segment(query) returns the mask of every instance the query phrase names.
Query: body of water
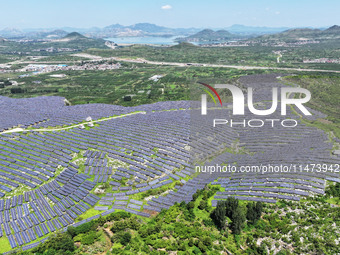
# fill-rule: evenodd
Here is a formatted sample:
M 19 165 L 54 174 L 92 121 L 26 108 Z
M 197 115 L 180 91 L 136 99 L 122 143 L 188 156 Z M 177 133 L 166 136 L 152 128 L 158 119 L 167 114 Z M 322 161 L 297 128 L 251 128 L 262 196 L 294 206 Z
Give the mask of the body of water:
M 178 36 L 174 36 L 172 37 L 120 37 L 108 38 L 104 39 L 118 44 L 147 44 L 166 45 L 174 45 L 178 43 L 174 40 L 179 37 Z

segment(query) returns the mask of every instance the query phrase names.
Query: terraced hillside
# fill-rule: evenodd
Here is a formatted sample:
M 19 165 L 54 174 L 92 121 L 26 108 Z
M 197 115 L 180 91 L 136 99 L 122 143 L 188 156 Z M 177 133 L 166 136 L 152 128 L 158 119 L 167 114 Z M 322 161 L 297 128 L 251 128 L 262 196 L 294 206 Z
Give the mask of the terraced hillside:
M 0 112 L 1 119 L 0 152 L 0 238 L 0 247 L 5 251 L 20 247 L 27 250 L 46 240 L 49 234 L 59 229 L 66 230 L 69 225 L 77 226 L 90 220 L 117 210 L 123 210 L 142 217 L 149 217 L 179 202 L 192 200 L 192 195 L 207 184 L 220 185 L 223 191 L 216 194 L 211 203 L 215 207 L 218 201 L 232 196 L 242 200 L 275 203 L 278 199 L 298 201 L 308 196 L 323 195 L 328 181 L 339 182 L 339 155 L 332 154 L 339 141 L 316 127 L 305 125 L 301 116 L 295 114 L 295 110 L 288 109 L 287 118 L 294 119 L 299 123 L 297 127 L 291 128 L 265 126 L 261 129 L 221 126 L 214 128 L 211 124 L 215 118 L 232 118 L 219 108 L 212 108 L 213 103 L 204 119 L 200 114 L 200 103 L 195 101 L 163 102 L 132 107 L 97 104 L 65 106 L 61 97 L 44 97 L 28 99 L 11 99 L 2 97 Z M 196 173 L 196 166 L 205 167 L 230 164 L 236 167 L 255 165 L 260 167 L 265 165 L 280 166 L 318 164 L 327 165 L 326 169 L 309 171 L 298 169 L 285 172 L 256 171 L 244 172 Z M 251 86 L 256 89 L 256 101 L 259 107 L 266 107 L 272 87 L 284 87 L 276 75 L 258 75 L 241 78 L 240 85 L 243 89 Z M 314 118 L 323 118 L 325 114 L 312 110 Z M 280 115 L 276 114 L 263 118 L 280 119 Z M 246 118 L 251 118 L 250 112 L 246 112 Z

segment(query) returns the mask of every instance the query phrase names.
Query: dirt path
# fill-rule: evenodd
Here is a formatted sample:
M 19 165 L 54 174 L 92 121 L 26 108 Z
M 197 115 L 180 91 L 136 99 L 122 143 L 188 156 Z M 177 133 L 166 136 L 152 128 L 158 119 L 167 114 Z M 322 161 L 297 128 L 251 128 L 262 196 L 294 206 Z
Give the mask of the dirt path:
M 65 130 L 74 128 L 87 123 L 79 123 L 81 124 L 77 124 L 61 128 L 47 129 L 30 129 L 16 128 L 11 130 L 0 132 L 0 136 L 2 134 L 16 133 L 21 132 L 51 132 Z M 113 119 L 120 118 L 132 115 L 139 114 L 146 114 L 146 112 L 132 112 L 134 113 L 130 113 L 122 115 L 110 117 L 98 120 L 93 121 L 89 121 L 92 123 L 97 123 Z
M 105 238 L 107 243 L 107 247 L 106 251 L 102 253 L 98 253 L 98 255 L 106 255 L 109 250 L 110 252 L 111 246 L 112 248 L 112 243 L 110 238 L 109 235 L 105 229 L 103 229 L 104 231 Z

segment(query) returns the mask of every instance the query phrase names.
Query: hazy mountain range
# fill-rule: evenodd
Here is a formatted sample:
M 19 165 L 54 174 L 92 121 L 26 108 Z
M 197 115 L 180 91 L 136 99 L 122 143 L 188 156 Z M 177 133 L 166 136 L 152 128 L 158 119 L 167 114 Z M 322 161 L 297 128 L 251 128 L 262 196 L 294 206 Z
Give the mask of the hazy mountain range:
M 259 39 L 270 40 L 281 40 L 285 41 L 301 39 L 338 39 L 340 38 L 340 26 L 336 25 L 334 25 L 324 30 L 318 29 L 304 28 L 290 29 L 276 34 L 264 35 L 260 37 L 259 38 Z
M 77 28 L 71 27 L 27 29 L 7 28 L 0 30 L 0 36 L 5 38 L 14 39 L 56 39 L 61 38 L 71 32 L 77 32 L 89 37 L 105 38 L 114 37 L 144 36 L 189 36 L 201 31 L 205 28 L 170 28 L 148 23 L 140 23 L 132 25 L 126 26 L 118 24 L 115 24 L 101 28 L 97 27 L 87 28 Z M 236 35 L 243 35 L 247 36 L 252 35 L 258 35 L 278 33 L 290 29 L 287 27 L 278 27 L 274 28 L 270 27 L 256 27 L 240 25 L 233 25 L 229 27 L 219 28 L 211 28 L 214 30 L 224 30 Z
M 128 26 L 124 26 L 119 24 L 115 24 L 101 28 L 95 27 L 86 29 L 84 28 L 79 28 L 67 27 L 44 29 L 24 29 L 22 30 L 14 28 L 6 28 L 0 31 L 0 36 L 11 39 L 22 39 L 26 38 L 35 39 L 54 39 L 61 38 L 66 35 L 70 32 L 77 32 L 89 37 L 105 38 L 110 37 L 118 37 L 141 36 L 175 36 L 188 35 L 193 34 L 201 30 L 197 28 L 169 28 L 156 25 L 148 23 L 140 23 Z
M 270 40 L 289 41 L 309 40 L 326 39 L 340 39 L 340 26 L 335 25 L 326 29 L 297 28 L 285 30 L 282 32 L 266 34 L 262 35 L 254 34 L 232 33 L 226 30 L 219 30 L 215 31 L 210 29 L 205 29 L 194 34 L 186 37 L 182 37 L 177 39 L 177 41 L 182 42 L 205 42 L 209 43 L 216 42 L 224 42 L 232 40 L 248 39 L 251 38 L 255 41 L 266 41 Z
M 0 30 L 0 38 L 13 39 L 49 39 L 54 41 L 65 38 L 70 32 L 74 32 L 89 39 L 92 38 L 97 39 L 117 37 L 148 36 L 160 36 L 164 37 L 177 36 L 177 42 L 223 42 L 233 40 L 239 40 L 249 38 L 253 38 L 258 41 L 265 40 L 277 40 L 284 41 L 306 39 L 336 39 L 340 38 L 340 27 L 336 25 L 331 27 L 318 29 L 314 28 L 290 28 L 282 27 L 278 28 L 260 27 L 252 27 L 240 25 L 234 25 L 228 28 L 215 30 L 211 29 L 187 28 L 169 28 L 147 23 L 140 23 L 129 26 L 124 26 L 119 24 L 115 24 L 102 28 L 79 29 L 70 27 L 57 29 L 28 29 L 24 30 L 12 29 L 6 29 Z

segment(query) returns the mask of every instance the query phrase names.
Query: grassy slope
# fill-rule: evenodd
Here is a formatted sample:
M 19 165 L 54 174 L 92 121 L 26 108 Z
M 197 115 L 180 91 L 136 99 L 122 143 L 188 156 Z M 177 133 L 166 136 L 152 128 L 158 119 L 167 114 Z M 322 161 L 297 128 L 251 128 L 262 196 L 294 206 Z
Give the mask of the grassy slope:
M 298 76 L 293 76 L 287 77 L 284 79 L 309 90 L 312 94 L 312 98 L 308 105 L 310 107 L 327 115 L 326 121 L 324 120 L 306 121 L 306 123 L 315 126 L 328 132 L 334 132 L 332 133 L 340 139 L 340 75 L 320 75 L 316 76 L 308 75 L 300 75 Z

